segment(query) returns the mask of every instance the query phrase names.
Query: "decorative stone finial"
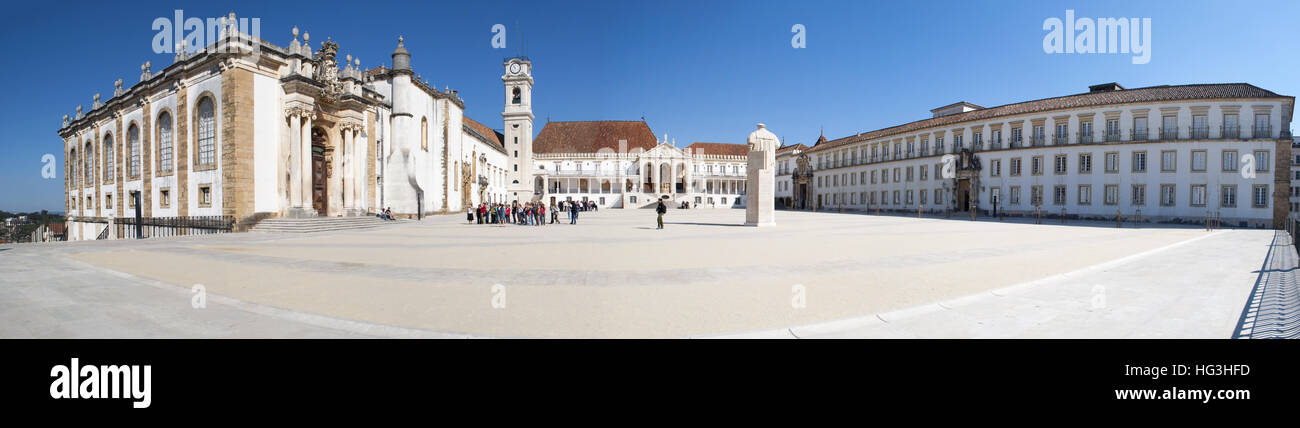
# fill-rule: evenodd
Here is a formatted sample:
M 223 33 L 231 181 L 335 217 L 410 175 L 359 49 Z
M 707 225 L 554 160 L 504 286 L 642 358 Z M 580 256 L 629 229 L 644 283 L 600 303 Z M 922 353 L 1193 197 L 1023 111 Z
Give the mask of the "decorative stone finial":
M 765 124 L 761 123 L 757 123 L 757 129 L 763 129 L 765 128 Z
M 63 121 L 63 125 L 62 123 L 63 128 L 66 128 L 69 124 L 69 116 L 66 114 L 65 113 L 62 117 Z
M 102 105 L 100 101 L 101 97 L 101 93 L 95 93 L 93 97 L 93 103 L 91 109 L 93 110 L 100 107 Z
M 398 47 L 404 47 L 404 39 L 402 35 L 399 35 L 399 42 Z
M 142 64 L 141 68 L 142 72 L 140 77 L 140 81 L 144 81 L 148 80 L 152 78 L 152 74 L 150 70 L 151 68 L 151 62 L 147 61 L 143 64 Z
M 292 39 L 296 41 L 299 34 L 299 30 L 297 26 L 294 26 L 291 31 L 292 37 Z
M 83 106 L 79 104 L 76 108 L 76 114 L 75 119 L 79 120 L 84 117 L 83 112 L 82 114 Z
M 123 78 L 118 78 L 114 83 L 115 90 L 114 91 L 114 97 L 120 96 L 124 93 L 123 84 Z
M 303 34 L 303 40 L 304 44 L 310 43 L 309 42 L 309 38 L 310 40 L 309 33 L 305 32 Z

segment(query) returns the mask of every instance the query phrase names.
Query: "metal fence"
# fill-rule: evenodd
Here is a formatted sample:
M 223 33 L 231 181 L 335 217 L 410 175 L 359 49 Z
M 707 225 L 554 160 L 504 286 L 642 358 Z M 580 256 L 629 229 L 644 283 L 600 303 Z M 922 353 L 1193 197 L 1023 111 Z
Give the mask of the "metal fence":
M 170 236 L 228 233 L 232 231 L 235 221 L 234 216 L 189 216 L 185 217 L 158 217 L 142 218 L 137 229 L 136 219 L 129 217 L 116 219 L 113 225 L 116 229 L 118 239 L 128 239 Z

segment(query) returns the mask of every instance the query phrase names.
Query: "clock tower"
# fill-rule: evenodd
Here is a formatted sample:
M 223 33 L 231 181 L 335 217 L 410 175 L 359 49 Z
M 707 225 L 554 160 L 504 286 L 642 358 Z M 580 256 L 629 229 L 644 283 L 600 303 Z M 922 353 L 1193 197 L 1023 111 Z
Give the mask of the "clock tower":
M 502 114 L 504 123 L 504 145 L 508 159 L 507 188 L 513 200 L 524 202 L 532 200 L 534 193 L 532 151 L 533 125 L 534 117 L 531 107 L 531 91 L 533 82 L 531 62 L 525 57 L 507 58 L 504 63 L 505 73 L 502 77 L 505 91 L 505 106 Z

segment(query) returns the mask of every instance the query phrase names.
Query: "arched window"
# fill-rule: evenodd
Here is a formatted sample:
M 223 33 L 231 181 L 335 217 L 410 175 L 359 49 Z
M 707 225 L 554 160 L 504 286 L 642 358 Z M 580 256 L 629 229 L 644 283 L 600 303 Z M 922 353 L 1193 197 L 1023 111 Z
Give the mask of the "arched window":
M 137 178 L 140 174 L 140 138 L 138 126 L 133 123 L 128 129 L 129 164 L 128 169 L 129 176 Z
M 67 160 L 67 173 L 66 175 L 72 187 L 77 187 L 79 182 L 80 168 L 75 146 L 69 153 Z
M 84 168 L 85 184 L 90 185 L 94 183 L 93 172 L 93 165 L 94 160 L 92 143 L 88 140 L 85 145 L 84 155 Z
M 200 165 L 215 165 L 215 129 L 214 104 L 211 97 L 204 97 L 197 103 L 197 131 L 198 159 L 197 163 Z
M 421 125 L 421 146 L 422 150 L 428 150 L 428 134 L 427 119 L 422 116 Z
M 519 87 L 515 87 L 514 89 L 513 87 L 513 93 L 512 104 L 521 104 L 521 99 L 522 95 L 521 90 Z
M 172 169 L 173 148 L 172 127 L 172 118 L 168 112 L 163 112 L 158 116 L 157 123 L 158 159 L 160 172 L 170 172 Z
M 104 164 L 103 169 L 105 182 L 110 182 L 114 179 L 115 169 L 115 150 L 113 137 L 111 133 L 104 135 L 104 147 L 105 151 L 101 157 L 104 159 Z

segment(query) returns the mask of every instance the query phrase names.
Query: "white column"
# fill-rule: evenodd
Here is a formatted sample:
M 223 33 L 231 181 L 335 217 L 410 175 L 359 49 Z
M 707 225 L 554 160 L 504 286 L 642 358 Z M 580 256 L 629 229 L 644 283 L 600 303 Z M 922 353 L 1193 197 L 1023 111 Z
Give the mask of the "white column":
M 346 209 L 354 208 L 355 197 L 354 192 L 355 186 L 354 182 L 356 174 L 355 167 L 356 160 L 354 157 L 354 151 L 353 130 L 349 128 L 344 131 L 344 150 L 340 151 L 347 154 L 345 158 L 347 164 L 342 167 L 340 171 L 348 171 L 344 174 L 343 181 L 343 207 Z
M 312 169 L 312 162 L 311 121 L 310 113 L 303 116 L 303 124 L 301 128 L 300 141 L 300 150 L 302 154 L 300 159 L 301 165 L 301 180 L 298 184 L 301 189 L 301 207 L 309 210 L 313 208 L 313 193 L 312 184 L 314 177 Z
M 301 116 L 296 112 L 289 115 L 290 129 L 290 146 L 289 161 L 290 177 L 287 190 L 289 193 L 289 207 L 297 208 L 302 206 L 302 186 L 300 185 L 302 178 L 302 146 L 300 141 L 302 136 L 301 129 Z

